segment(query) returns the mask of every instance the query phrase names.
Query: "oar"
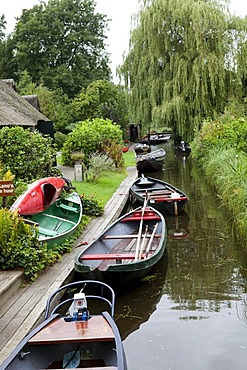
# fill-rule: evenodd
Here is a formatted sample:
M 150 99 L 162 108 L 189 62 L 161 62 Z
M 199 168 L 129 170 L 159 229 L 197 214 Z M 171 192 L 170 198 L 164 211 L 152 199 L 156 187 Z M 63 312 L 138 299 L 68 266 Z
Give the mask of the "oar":
M 142 210 L 140 223 L 138 235 L 136 247 L 135 256 L 135 261 L 139 260 L 138 259 L 138 256 L 139 252 L 140 244 L 142 233 L 143 222 L 143 218 L 147 203 L 148 203 L 148 196 L 147 196 L 144 202 Z
M 139 255 L 139 259 L 141 259 L 144 248 L 146 241 L 148 230 L 148 225 L 146 225 L 146 227 L 144 235 L 140 249 Z
M 146 250 L 146 257 L 147 257 L 153 241 L 158 225 L 158 223 L 155 224 L 155 225 L 151 236 Z

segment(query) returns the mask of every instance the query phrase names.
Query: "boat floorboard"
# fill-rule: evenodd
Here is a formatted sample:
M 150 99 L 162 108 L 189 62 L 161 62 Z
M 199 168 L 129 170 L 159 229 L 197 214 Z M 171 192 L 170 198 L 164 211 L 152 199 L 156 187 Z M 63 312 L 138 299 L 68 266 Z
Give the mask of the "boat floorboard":
M 106 205 L 102 216 L 92 220 L 74 244 L 72 252 L 66 254 L 54 265 L 48 268 L 40 274 L 39 278 L 32 284 L 17 288 L 14 293 L 10 294 L 5 302 L 1 302 L 0 313 L 0 364 L 4 361 L 10 353 L 25 336 L 36 326 L 43 320 L 44 309 L 48 296 L 55 290 L 73 279 L 74 263 L 75 255 L 84 248 L 84 242 L 92 242 L 96 235 L 98 235 L 111 223 L 119 217 L 128 199 L 130 186 L 137 177 L 136 167 L 132 167 L 128 169 L 128 175 Z M 6 271 L 0 271 L 0 282 L 4 272 L 4 281 L 8 280 L 8 276 L 6 276 Z M 9 276 L 13 275 L 13 272 L 9 272 Z

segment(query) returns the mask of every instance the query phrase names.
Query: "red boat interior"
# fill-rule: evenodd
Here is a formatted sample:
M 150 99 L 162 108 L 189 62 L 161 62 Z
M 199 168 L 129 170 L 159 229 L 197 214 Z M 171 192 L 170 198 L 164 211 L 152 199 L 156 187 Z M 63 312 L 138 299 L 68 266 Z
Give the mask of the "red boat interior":
M 48 207 L 53 201 L 56 194 L 56 190 L 55 186 L 49 183 L 46 183 L 41 186 L 44 200 L 44 208 Z

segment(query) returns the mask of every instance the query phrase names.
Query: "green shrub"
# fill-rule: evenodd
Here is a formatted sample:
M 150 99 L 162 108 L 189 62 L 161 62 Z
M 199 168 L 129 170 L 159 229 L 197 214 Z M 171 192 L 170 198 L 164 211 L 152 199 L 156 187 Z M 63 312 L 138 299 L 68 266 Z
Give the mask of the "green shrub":
M 107 141 L 103 143 L 102 150 L 105 153 L 111 158 L 114 163 L 116 168 L 120 169 L 124 167 L 124 162 L 122 148 L 123 147 L 122 144 L 120 144 L 114 141 Z
M 21 179 L 27 181 L 48 176 L 52 167 L 55 157 L 55 151 L 52 145 L 52 139 L 49 137 L 44 137 L 38 132 L 32 132 L 26 128 L 25 130 L 21 127 L 3 127 L 0 131 L 0 161 L 3 165 L 3 171 L 6 172 L 10 170 L 17 180 Z
M 105 171 L 114 171 L 115 168 L 112 160 L 108 155 L 96 152 L 96 153 L 91 154 L 89 158 L 89 165 L 87 170 L 85 173 L 86 181 L 96 183 Z
M 104 143 L 106 142 L 113 141 L 120 144 L 122 141 L 122 132 L 119 126 L 111 121 L 98 118 L 93 119 L 84 121 L 77 124 L 75 129 L 67 135 L 67 139 L 63 146 L 62 153 L 62 159 L 64 164 L 71 166 L 74 165 L 70 155 L 74 152 L 83 152 L 85 155 L 84 161 L 85 165 L 87 165 L 91 154 L 97 152 L 97 151 L 102 152 Z
M 98 200 L 93 196 L 91 196 L 89 197 L 83 194 L 80 198 L 81 198 L 82 205 L 83 209 L 83 214 L 87 216 L 98 217 L 102 215 L 104 211 L 104 208 L 102 204 L 100 204 Z
M 104 171 L 112 171 L 115 169 L 114 164 L 112 159 L 110 158 L 105 154 L 97 153 L 98 152 L 91 154 L 89 158 L 89 164 L 88 168 L 85 173 L 86 181 L 92 182 L 94 183 L 98 181 Z
M 23 221 L 23 219 L 18 216 L 17 212 L 11 212 L 5 209 L 0 209 L 0 269 L 9 269 L 22 268 L 27 279 L 34 280 L 37 276 L 38 272 L 51 262 L 52 257 L 44 246 L 40 245 L 37 238 L 37 234 L 35 234 L 33 229 Z
M 205 121 L 200 132 L 195 137 L 191 145 L 192 152 L 192 156 L 198 160 L 205 158 L 210 150 L 217 148 L 218 151 L 231 148 L 235 148 L 237 152 L 243 152 L 247 153 L 247 118 L 240 118 L 236 119 L 232 117 L 228 114 L 224 114 L 214 121 Z
M 60 151 L 62 148 L 65 141 L 66 141 L 67 135 L 59 131 L 57 131 L 56 133 L 55 131 L 54 138 L 57 149 L 58 150 Z

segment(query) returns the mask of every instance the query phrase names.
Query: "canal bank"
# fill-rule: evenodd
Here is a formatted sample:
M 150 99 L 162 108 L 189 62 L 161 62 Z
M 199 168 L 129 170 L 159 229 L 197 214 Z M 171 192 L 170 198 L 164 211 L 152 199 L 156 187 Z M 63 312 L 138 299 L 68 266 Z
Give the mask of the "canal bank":
M 80 248 L 84 248 L 83 243 L 89 243 L 109 224 L 119 217 L 128 199 L 129 193 L 129 187 L 137 175 L 135 166 L 128 169 L 128 175 L 106 205 L 102 216 L 92 220 L 80 236 L 74 243 L 72 252 L 65 255 L 54 265 L 50 267 L 44 272 L 42 272 L 38 279 L 34 283 L 24 287 L 19 286 L 22 282 L 22 278 L 20 273 L 16 271 L 16 277 L 12 272 L 8 276 L 4 271 L 4 276 L 0 274 L 0 282 L 6 282 L 11 279 L 14 284 L 5 286 L 1 291 L 0 302 L 0 335 L 1 339 L 0 346 L 0 362 L 1 364 L 4 360 L 28 332 L 42 320 L 46 301 L 49 295 L 55 290 L 64 284 L 72 280 L 73 278 L 74 257 L 79 252 Z

